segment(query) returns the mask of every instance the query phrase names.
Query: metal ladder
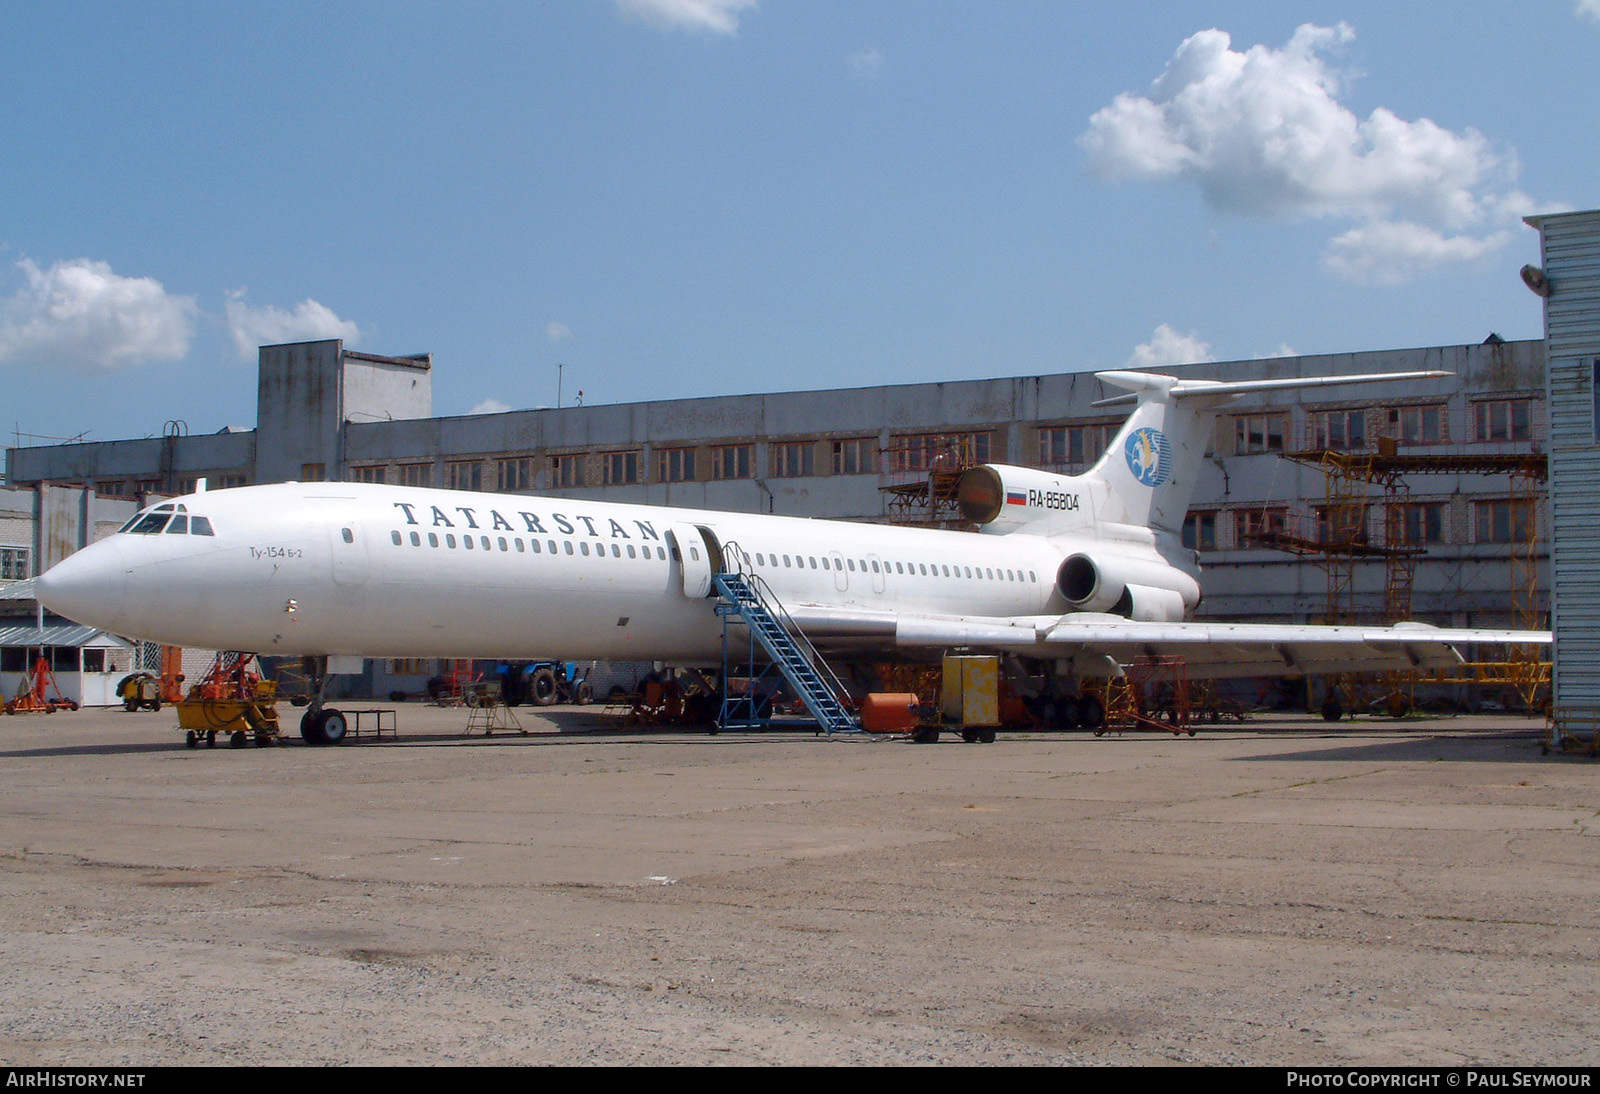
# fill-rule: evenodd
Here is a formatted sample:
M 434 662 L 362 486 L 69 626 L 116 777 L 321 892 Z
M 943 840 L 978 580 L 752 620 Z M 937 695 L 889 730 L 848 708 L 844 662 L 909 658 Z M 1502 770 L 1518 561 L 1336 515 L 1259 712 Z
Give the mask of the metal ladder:
M 722 572 L 713 576 L 715 586 L 721 598 L 716 611 L 725 619 L 735 615 L 742 620 L 824 731 L 830 735 L 837 732 L 860 732 L 860 726 L 839 699 L 844 687 L 797 626 L 786 627 L 769 605 L 770 589 L 765 597 L 757 586 L 762 579 L 737 572 Z

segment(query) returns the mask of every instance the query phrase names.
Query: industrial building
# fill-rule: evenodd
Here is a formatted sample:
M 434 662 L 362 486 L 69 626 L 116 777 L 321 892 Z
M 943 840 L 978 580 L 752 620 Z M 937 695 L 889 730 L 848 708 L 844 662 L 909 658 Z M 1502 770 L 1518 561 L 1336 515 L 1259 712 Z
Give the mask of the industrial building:
M 13 448 L 8 451 L 9 487 L 30 493 L 41 521 L 9 548 L 43 564 L 105 533 L 147 498 L 189 492 L 202 477 L 214 488 L 283 480 L 345 480 L 553 495 L 835 519 L 953 524 L 957 514 L 939 485 L 963 465 L 993 461 L 1078 473 L 1098 458 L 1123 414 L 1091 405 L 1109 393 L 1090 372 L 571 407 L 432 417 L 432 356 L 390 357 L 352 351 L 333 340 L 260 348 L 257 428 L 134 440 Z M 1226 380 L 1439 369 L 1450 378 L 1341 390 L 1249 396 L 1220 416 L 1184 531 L 1205 572 L 1202 618 L 1296 622 L 1403 617 L 1461 626 L 1545 625 L 1547 551 L 1540 537 L 1546 415 L 1544 342 L 1489 339 L 1480 344 L 1196 364 L 1163 371 Z M 363 685 L 381 694 L 393 687 L 414 688 L 435 666 L 396 662 L 374 666 Z M 1384 459 L 1408 469 L 1386 474 Z

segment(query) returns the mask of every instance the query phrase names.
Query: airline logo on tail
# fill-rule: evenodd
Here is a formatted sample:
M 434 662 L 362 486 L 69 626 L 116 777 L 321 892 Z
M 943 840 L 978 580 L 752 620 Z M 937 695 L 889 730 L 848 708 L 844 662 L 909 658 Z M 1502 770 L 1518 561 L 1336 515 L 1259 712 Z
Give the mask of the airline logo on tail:
M 1128 436 L 1125 446 L 1125 458 L 1131 472 L 1141 484 L 1152 487 L 1159 486 L 1167 480 L 1171 472 L 1173 459 L 1171 445 L 1164 433 L 1154 428 L 1146 427 L 1135 430 Z

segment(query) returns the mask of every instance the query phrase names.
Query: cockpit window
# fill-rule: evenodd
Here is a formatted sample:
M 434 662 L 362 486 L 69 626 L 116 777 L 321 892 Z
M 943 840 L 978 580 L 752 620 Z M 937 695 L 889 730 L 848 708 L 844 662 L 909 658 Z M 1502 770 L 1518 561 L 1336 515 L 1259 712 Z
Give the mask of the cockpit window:
M 170 513 L 156 512 L 150 512 L 127 530 L 133 534 L 159 534 L 170 518 Z
M 214 532 L 209 518 L 197 515 L 192 517 L 190 523 L 190 533 L 194 535 L 214 536 Z
M 173 517 L 173 518 L 165 530 L 165 534 L 188 534 L 188 522 L 189 518 L 185 515 L 180 514 Z

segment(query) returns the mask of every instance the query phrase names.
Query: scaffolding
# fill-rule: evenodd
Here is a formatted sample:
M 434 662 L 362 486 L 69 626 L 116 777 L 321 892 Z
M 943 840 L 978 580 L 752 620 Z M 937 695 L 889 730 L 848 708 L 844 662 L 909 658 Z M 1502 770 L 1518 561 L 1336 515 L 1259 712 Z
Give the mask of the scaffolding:
M 1290 453 L 1284 458 L 1322 470 L 1326 478 L 1325 504 L 1315 516 L 1315 528 L 1297 533 L 1281 528 L 1265 529 L 1250 537 L 1253 543 L 1313 558 L 1328 574 L 1323 623 L 1332 624 L 1362 622 L 1355 598 L 1356 563 L 1379 558 L 1384 562 L 1384 595 L 1380 624 L 1410 620 L 1417 560 L 1425 553 L 1426 534 L 1410 501 L 1409 477 L 1423 475 L 1506 475 L 1512 512 L 1525 515 L 1511 524 L 1510 599 L 1513 629 L 1539 630 L 1544 618 L 1538 599 L 1537 556 L 1539 541 L 1538 506 L 1547 472 L 1547 458 L 1541 453 L 1400 454 L 1395 438 L 1380 437 L 1373 452 L 1353 452 L 1323 448 Z M 1392 713 L 1404 712 L 1416 682 L 1504 685 L 1514 688 L 1526 708 L 1532 709 L 1550 681 L 1550 665 L 1540 646 L 1509 646 L 1503 659 L 1468 662 L 1453 672 L 1383 674 L 1382 685 Z M 1378 535 L 1373 537 L 1371 514 L 1376 489 L 1382 509 Z M 1350 695 L 1363 691 L 1351 679 L 1340 677 L 1339 684 Z
M 968 526 L 960 513 L 957 495 L 958 482 L 963 471 L 988 461 L 987 434 L 924 435 L 894 438 L 882 454 L 879 491 L 883 495 L 886 515 L 890 524 L 951 529 Z

